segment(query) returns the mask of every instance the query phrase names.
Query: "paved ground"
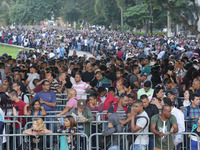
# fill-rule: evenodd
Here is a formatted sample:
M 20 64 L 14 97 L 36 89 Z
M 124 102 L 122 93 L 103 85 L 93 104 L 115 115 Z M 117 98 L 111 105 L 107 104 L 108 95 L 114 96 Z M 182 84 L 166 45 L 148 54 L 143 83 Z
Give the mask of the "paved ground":
M 87 58 L 92 57 L 92 54 L 87 52 L 81 51 L 76 51 L 76 54 L 79 56 L 77 57 L 82 56 L 85 54 L 86 54 Z M 69 55 L 70 57 L 72 55 L 74 50 L 70 50 Z

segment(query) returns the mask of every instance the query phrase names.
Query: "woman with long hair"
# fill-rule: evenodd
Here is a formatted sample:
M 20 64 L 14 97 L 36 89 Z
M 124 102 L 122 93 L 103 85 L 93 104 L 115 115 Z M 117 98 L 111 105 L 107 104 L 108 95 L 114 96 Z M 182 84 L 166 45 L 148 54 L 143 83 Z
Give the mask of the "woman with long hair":
M 163 90 L 163 86 L 159 84 L 155 87 L 153 97 L 151 101 L 151 103 L 156 105 L 158 109 L 160 109 L 161 111 L 162 107 L 162 104 L 164 95 Z
M 45 126 L 43 120 L 40 118 L 36 118 L 38 119 L 34 119 L 33 123 L 32 128 L 28 129 L 24 131 L 23 130 L 23 134 L 31 135 L 31 150 L 37 149 L 39 150 L 43 150 L 43 138 L 44 134 L 48 134 L 52 133 L 52 131 L 45 128 Z

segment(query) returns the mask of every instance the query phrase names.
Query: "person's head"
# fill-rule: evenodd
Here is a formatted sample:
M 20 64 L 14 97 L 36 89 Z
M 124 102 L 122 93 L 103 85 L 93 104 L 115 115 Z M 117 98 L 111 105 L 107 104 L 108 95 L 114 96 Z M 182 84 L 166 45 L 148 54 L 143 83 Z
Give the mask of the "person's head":
M 167 99 L 168 97 L 171 101 L 173 105 L 175 102 L 175 96 L 174 92 L 170 90 L 171 91 L 167 91 L 166 93 Z
M 14 82 L 12 86 L 13 90 L 14 90 L 18 92 L 19 90 L 20 92 L 20 83 L 19 82 L 15 82 L 15 84 Z
M 133 65 L 132 70 L 134 74 L 138 74 L 140 70 L 138 65 Z
M 143 72 L 140 74 L 140 81 L 143 82 L 147 79 L 147 73 Z
M 163 100 L 164 105 L 171 106 L 169 107 L 173 106 L 173 104 L 170 98 L 166 97 L 164 97 Z
M 60 81 L 64 81 L 66 78 L 66 73 L 65 72 L 61 72 L 59 75 L 59 79 Z
M 130 93 L 126 96 L 128 96 L 128 103 L 129 107 L 132 107 L 135 100 L 135 97 L 133 93 Z
M 199 98 L 200 96 L 198 94 L 194 93 L 192 94 L 191 95 L 189 99 L 192 105 L 195 106 L 199 106 L 199 102 L 200 102 Z
M 118 103 L 122 104 L 120 105 L 124 107 L 128 105 L 128 98 L 127 94 L 123 93 L 119 96 L 119 100 Z
M 76 127 L 77 124 L 73 116 L 69 115 L 65 117 L 64 120 L 64 126 L 67 128 L 71 128 Z
M 162 85 L 158 84 L 160 85 L 158 85 L 155 87 L 153 97 L 159 98 L 159 99 L 163 98 L 164 94 L 163 92 L 163 88 Z
M 76 73 L 75 78 L 74 78 L 76 83 L 79 83 L 81 80 L 82 79 L 80 74 Z
M 9 96 L 11 101 L 15 101 L 19 98 L 18 97 L 17 91 L 13 90 L 9 92 Z
M 144 89 L 146 93 L 148 92 L 151 87 L 151 81 L 146 81 L 144 84 Z
M 7 114 L 7 103 L 8 105 L 10 101 L 8 95 L 4 92 L 0 92 L 0 108 L 1 108 L 6 111 L 5 114 Z
M 36 100 L 32 102 L 32 106 L 34 110 L 40 110 L 40 106 L 41 106 L 40 100 Z
M 116 75 L 117 79 L 120 79 L 123 75 L 123 69 L 117 69 L 116 71 Z
M 161 115 L 166 118 L 169 119 L 171 116 L 171 107 L 167 105 L 165 105 L 162 107 L 162 111 Z
M 46 92 L 50 90 L 50 84 L 48 80 L 44 80 L 42 83 L 43 92 L 44 91 Z
M 133 108 L 135 112 L 135 113 L 140 114 L 143 112 L 143 102 L 140 100 L 136 100 L 133 105 L 134 107 Z
M 30 73 L 36 73 L 37 71 L 37 67 L 33 65 L 33 66 L 30 67 Z
M 197 90 L 200 88 L 200 80 L 194 80 L 192 85 L 194 90 L 196 91 Z
M 4 92 L 8 92 L 9 88 L 9 85 L 4 83 L 0 86 L 1 87 L 1 91 Z
M 36 118 L 35 120 L 34 118 L 32 129 L 35 130 L 45 130 L 46 129 L 43 121 L 41 118 Z
M 127 82 L 125 82 L 124 85 L 124 89 L 126 93 L 130 91 L 131 89 L 131 85 Z
M 86 68 L 87 71 L 92 71 L 93 70 L 92 63 L 87 63 Z
M 14 74 L 14 78 L 15 82 L 17 82 L 21 81 L 21 77 L 22 78 L 20 73 L 16 73 L 18 74 Z
M 82 99 L 79 99 L 77 105 L 77 107 L 79 112 L 83 112 L 86 106 L 86 100 Z
M 124 85 L 122 81 L 119 81 L 116 83 L 117 87 L 118 92 L 119 91 L 124 89 Z
M 184 100 L 189 100 L 189 98 L 192 93 L 192 91 L 188 90 L 187 89 L 184 93 Z
M 72 98 L 77 96 L 77 93 L 75 89 L 70 89 L 68 92 L 68 100 Z
M 71 71 L 75 68 L 75 63 L 73 62 L 71 62 L 69 68 Z
M 145 94 L 144 94 L 140 96 L 140 99 L 143 103 L 143 107 L 146 108 L 149 106 L 149 100 L 147 95 Z
M 93 104 L 95 107 L 97 104 L 97 94 L 95 93 L 91 93 L 89 96 L 89 103 Z
M 173 85 L 171 79 L 170 78 L 166 78 L 164 81 L 165 88 L 166 87 L 169 91 L 171 89 Z
M 99 87 L 98 89 L 98 93 L 100 97 L 104 97 L 106 94 L 106 89 L 103 87 Z
M 52 81 L 55 77 L 55 75 L 51 72 L 49 72 L 45 74 L 45 76 L 48 81 Z
M 113 88 L 112 86 L 108 88 L 108 93 L 109 93 L 115 97 L 116 96 L 115 91 L 116 93 L 114 86 Z
M 100 72 L 102 71 L 97 71 L 99 72 L 96 72 L 95 76 L 98 81 L 100 81 L 103 77 L 102 73 Z

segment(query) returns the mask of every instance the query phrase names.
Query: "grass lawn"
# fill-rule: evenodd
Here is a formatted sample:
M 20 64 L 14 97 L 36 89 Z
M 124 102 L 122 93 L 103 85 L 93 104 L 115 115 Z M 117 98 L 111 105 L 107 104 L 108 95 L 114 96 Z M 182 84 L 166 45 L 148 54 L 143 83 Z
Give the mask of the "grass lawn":
M 3 45 L 0 44 L 0 56 L 2 56 L 2 54 L 7 53 L 7 54 L 12 56 L 12 58 L 16 58 L 20 48 L 7 46 Z

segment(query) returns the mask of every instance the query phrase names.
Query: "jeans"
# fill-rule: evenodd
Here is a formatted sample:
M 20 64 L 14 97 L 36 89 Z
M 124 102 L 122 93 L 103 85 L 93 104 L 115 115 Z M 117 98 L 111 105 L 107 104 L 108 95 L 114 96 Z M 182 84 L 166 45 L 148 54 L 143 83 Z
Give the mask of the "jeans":
M 181 145 L 183 144 L 179 143 L 176 147 L 175 146 L 173 150 L 180 150 L 181 149 Z
M 147 145 L 134 144 L 134 149 L 132 145 L 131 146 L 130 150 L 146 150 L 147 149 Z
M 149 138 L 149 146 L 148 144 L 149 150 L 154 150 L 154 135 L 150 135 Z
M 111 147 L 107 150 L 119 150 L 119 146 L 117 145 Z

